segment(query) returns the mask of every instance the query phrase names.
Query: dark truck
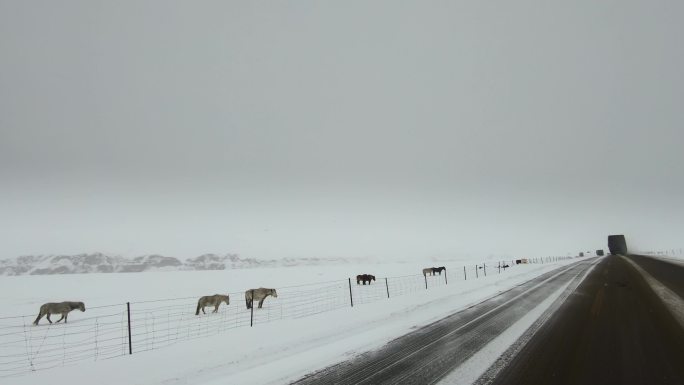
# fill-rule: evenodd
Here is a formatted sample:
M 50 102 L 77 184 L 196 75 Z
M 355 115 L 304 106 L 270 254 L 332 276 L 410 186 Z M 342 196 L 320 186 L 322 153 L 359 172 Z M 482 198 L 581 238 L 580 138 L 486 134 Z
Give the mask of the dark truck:
M 628 253 L 626 242 L 624 235 L 608 235 L 608 246 L 611 254 L 623 254 L 623 255 Z
M 599 249 L 597 250 L 596 251 L 596 255 L 599 256 L 604 256 L 604 251 L 603 249 Z

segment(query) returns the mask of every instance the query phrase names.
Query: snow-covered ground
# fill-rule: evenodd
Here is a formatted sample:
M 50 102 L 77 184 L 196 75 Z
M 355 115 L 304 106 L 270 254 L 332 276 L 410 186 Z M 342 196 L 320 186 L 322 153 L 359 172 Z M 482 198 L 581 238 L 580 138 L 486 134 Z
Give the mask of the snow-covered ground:
M 682 266 L 684 266 L 684 252 L 680 249 L 671 249 L 673 250 L 659 251 L 638 251 L 633 253 L 637 254 L 644 255 L 670 263 Z
M 428 279 L 429 290 L 425 290 L 421 269 L 432 264 L 419 262 L 358 265 L 318 266 L 219 271 L 7 277 L 0 280 L 0 317 L 27 316 L 0 319 L 0 325 L 20 342 L 22 335 L 28 331 L 33 337 L 24 352 L 33 352 L 42 349 L 46 335 L 64 344 L 56 353 L 64 362 L 57 362 L 57 367 L 20 376 L 3 378 L 3 384 L 31 384 L 62 379 L 74 384 L 251 384 L 286 383 L 314 370 L 340 361 L 359 353 L 382 345 L 393 338 L 436 320 L 573 260 L 559 262 L 514 266 L 501 274 L 489 265 L 487 277 L 475 278 L 475 262 L 467 262 L 468 281 L 463 280 L 463 266 L 447 265 L 448 286 L 440 276 Z M 41 302 L 81 299 L 86 303 L 87 313 L 72 312 L 67 325 L 41 326 L 30 326 Z M 245 309 L 242 294 L 246 289 L 260 286 L 278 288 L 279 298 L 268 298 L 263 309 L 255 310 L 256 325 L 249 328 L 249 312 Z M 231 292 L 231 304 L 216 314 L 194 316 L 197 296 L 222 292 Z M 134 354 L 128 356 L 123 305 L 101 308 L 97 306 L 123 303 L 132 301 Z M 380 278 L 368 287 L 352 285 L 355 307 L 350 307 L 348 278 L 360 273 L 370 273 Z M 77 343 L 87 344 L 83 359 L 70 364 L 69 338 L 81 339 Z M 107 351 L 106 331 L 111 327 L 113 348 Z M 145 337 L 154 330 L 152 341 L 148 338 L 136 344 L 136 336 Z M 171 301 L 140 303 L 169 297 Z M 99 340 L 93 351 L 91 337 Z M 17 362 L 22 367 L 29 367 L 27 362 Z M 99 319 L 93 331 L 92 319 Z M 65 330 L 77 330 L 72 337 Z M 389 277 L 387 287 L 382 277 Z

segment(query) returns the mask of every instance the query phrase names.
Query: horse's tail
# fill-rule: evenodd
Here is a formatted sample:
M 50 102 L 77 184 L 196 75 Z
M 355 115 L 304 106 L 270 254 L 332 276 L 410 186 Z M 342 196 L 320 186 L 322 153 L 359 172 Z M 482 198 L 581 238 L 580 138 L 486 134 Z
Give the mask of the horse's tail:
M 41 319 L 44 314 L 43 311 L 42 306 L 37 317 L 33 323 L 34 325 L 38 325 L 39 320 Z
M 195 315 L 199 315 L 199 313 L 201 306 L 201 299 L 199 300 L 198 301 L 197 307 Z

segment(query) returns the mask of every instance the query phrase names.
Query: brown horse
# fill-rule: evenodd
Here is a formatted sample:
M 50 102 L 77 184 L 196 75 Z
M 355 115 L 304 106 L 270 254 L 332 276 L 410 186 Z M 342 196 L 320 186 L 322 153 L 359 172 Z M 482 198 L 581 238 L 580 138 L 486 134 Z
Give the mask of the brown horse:
M 442 271 L 444 271 L 447 269 L 443 266 L 441 267 L 436 267 L 438 268 L 433 267 L 432 270 L 432 275 L 435 275 L 437 272 L 441 276 Z
M 362 275 L 357 275 L 356 279 L 357 281 L 357 285 L 361 283 L 359 282 L 363 282 L 363 286 L 364 284 L 365 286 L 367 281 L 370 286 L 371 280 L 373 281 L 377 280 L 376 279 L 374 275 L 366 274 L 360 274 Z

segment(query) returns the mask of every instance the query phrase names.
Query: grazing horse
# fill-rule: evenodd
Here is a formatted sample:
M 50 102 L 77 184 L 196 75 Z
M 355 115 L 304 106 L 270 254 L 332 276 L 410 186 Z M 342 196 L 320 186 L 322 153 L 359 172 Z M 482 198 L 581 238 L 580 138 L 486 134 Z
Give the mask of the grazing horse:
M 204 310 L 205 306 L 213 306 L 215 307 L 212 313 L 217 313 L 219 307 L 222 302 L 224 302 L 229 306 L 229 295 L 224 295 L 217 294 L 210 296 L 204 296 L 199 299 L 197 306 L 196 315 L 200 315 L 199 314 L 201 308 L 202 313 L 206 314 Z
M 366 274 L 360 274 L 362 275 L 357 275 L 356 279 L 357 281 L 357 285 L 359 285 L 361 281 L 362 281 L 365 286 L 367 281 L 369 285 L 371 284 L 371 280 L 375 281 L 376 279 L 374 275 Z
M 247 309 L 251 309 L 253 305 L 253 301 L 255 300 L 259 301 L 258 308 L 262 308 L 263 303 L 266 297 L 270 295 L 276 298 L 278 297 L 277 293 L 275 289 L 261 288 L 256 289 L 251 289 L 246 291 L 245 294 L 246 305 Z
M 430 275 L 434 275 L 434 269 L 432 268 L 426 268 L 422 270 L 423 275 L 425 276 Z
M 440 277 L 441 275 L 443 270 L 444 271 L 447 269 L 443 266 L 441 267 L 436 267 L 438 268 L 433 267 L 432 270 L 432 275 L 436 275 L 434 274 L 439 273 Z
M 39 314 L 35 320 L 33 324 L 38 325 L 39 321 L 43 316 L 47 315 L 47 319 L 51 324 L 50 314 L 61 314 L 61 318 L 55 322 L 59 322 L 63 319 L 65 324 L 69 313 L 73 310 L 78 309 L 84 312 L 85 310 L 85 306 L 83 302 L 75 302 L 65 301 L 67 302 L 55 303 L 45 303 L 40 307 Z

